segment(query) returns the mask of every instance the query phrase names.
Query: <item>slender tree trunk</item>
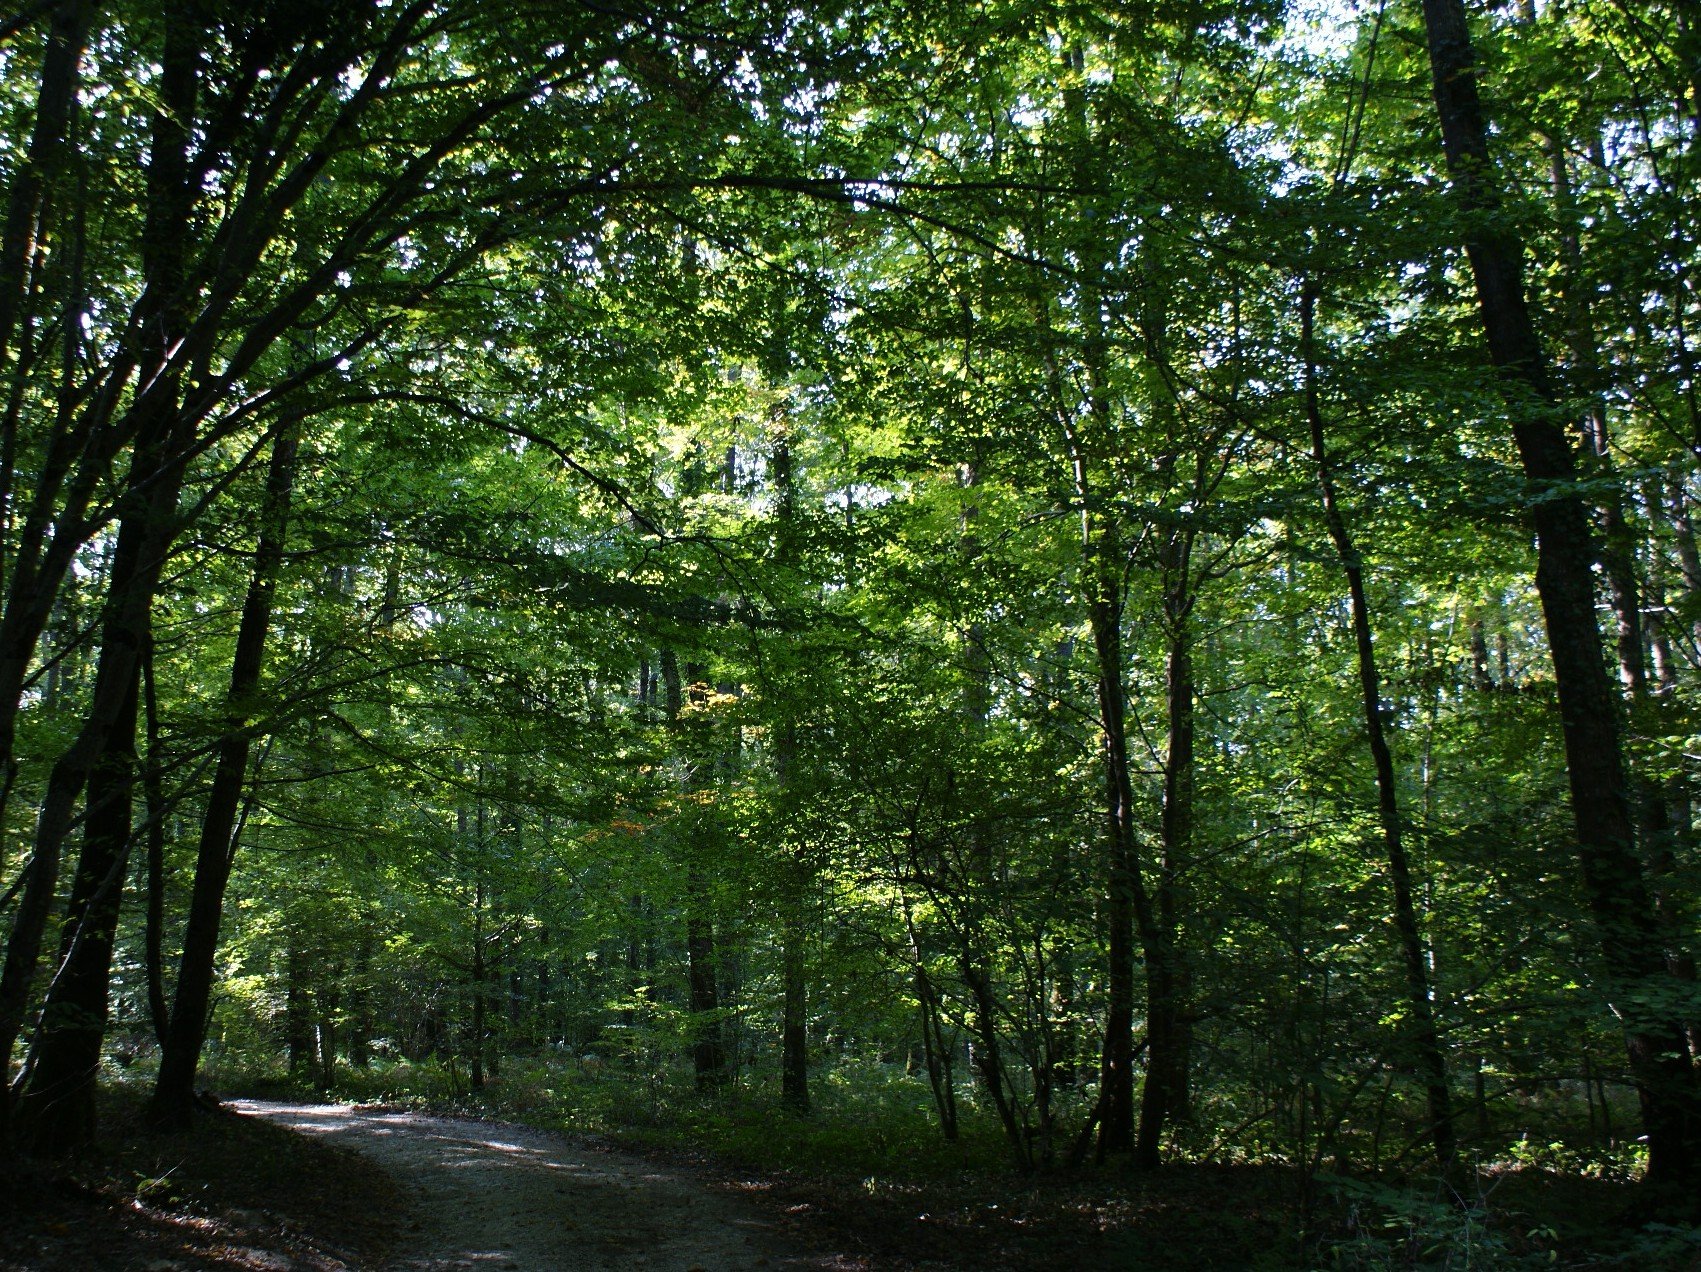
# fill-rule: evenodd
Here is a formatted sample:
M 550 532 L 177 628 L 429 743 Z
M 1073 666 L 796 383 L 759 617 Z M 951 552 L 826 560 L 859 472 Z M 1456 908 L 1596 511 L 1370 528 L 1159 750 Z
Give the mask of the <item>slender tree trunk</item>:
M 1089 570 L 1096 588 L 1089 605 L 1090 626 L 1098 659 L 1098 692 L 1106 800 L 1108 894 L 1106 904 L 1107 1000 L 1100 1074 L 1098 1151 L 1100 1155 L 1134 1150 L 1134 1052 L 1133 1041 L 1135 910 L 1142 887 L 1137 873 L 1132 786 L 1126 732 L 1126 711 L 1120 629 L 1121 615 L 1120 587 L 1102 541 L 1089 544 Z M 1143 1156 L 1141 1166 L 1155 1166 L 1157 1161 Z
M 363 915 L 363 930 L 356 943 L 352 973 L 348 990 L 350 1004 L 347 1037 L 347 1052 L 351 1066 L 363 1070 L 369 1068 L 372 1057 L 372 988 L 371 984 L 373 943 L 367 920 Z
M 1691 501 L 1686 488 L 1685 475 L 1681 467 L 1674 466 L 1666 487 L 1669 501 L 1664 509 L 1685 597 L 1701 597 L 1701 551 L 1698 547 L 1690 513 Z M 1701 650 L 1701 618 L 1690 623 L 1687 635 L 1694 648 Z M 1692 668 L 1701 667 L 1701 656 L 1689 659 Z
M 1576 226 L 1579 218 L 1564 146 L 1551 136 L 1546 141 L 1562 259 L 1561 288 L 1568 345 L 1587 399 L 1582 431 L 1606 488 L 1598 510 L 1602 539 L 1601 561 L 1616 622 L 1616 649 L 1620 684 L 1628 709 L 1630 743 L 1646 731 L 1657 707 L 1647 672 L 1649 643 L 1645 638 L 1644 600 L 1636 566 L 1636 536 L 1625 516 L 1626 491 L 1611 457 L 1606 404 L 1600 390 L 1600 359 L 1589 296 L 1582 283 L 1584 263 Z M 1632 784 L 1636 834 L 1647 869 L 1669 975 L 1682 982 L 1695 982 L 1695 964 L 1685 947 L 1681 907 L 1671 888 L 1677 860 L 1673 806 L 1662 783 L 1636 765 L 1632 748 Z M 1533 4 L 1526 2 L 1526 20 L 1534 20 Z M 1695 1028 L 1687 1027 L 1693 1059 Z M 1691 1135 L 1701 1134 L 1701 1124 L 1693 1124 Z
M 1097 689 L 1106 814 L 1106 1006 L 1098 1104 L 1092 1117 L 1098 1123 L 1098 1156 L 1131 1150 L 1140 1169 L 1155 1169 L 1160 1163 L 1161 1134 L 1168 1111 L 1174 1047 L 1181 1039 L 1165 1029 L 1173 1022 L 1165 1015 L 1178 1001 L 1171 942 L 1143 877 L 1135 830 L 1132 772 L 1127 735 L 1127 708 L 1121 628 L 1123 605 L 1121 576 L 1124 560 L 1113 529 L 1093 511 L 1098 492 L 1093 487 L 1084 440 L 1068 431 L 1076 494 L 1081 506 L 1082 552 L 1089 624 L 1097 665 Z M 1148 988 L 1158 995 L 1157 1041 L 1165 1068 L 1154 1090 L 1150 1110 L 1143 1110 L 1142 1137 L 1135 1139 L 1134 1058 L 1133 1032 L 1136 930 L 1147 961 Z M 1095 394 L 1092 411 L 1102 430 L 1109 407 Z
M 694 866 L 687 873 L 686 943 L 688 1002 L 694 1019 L 691 1051 L 698 1090 L 710 1090 L 725 1085 L 728 1079 L 712 924 L 704 912 L 706 881 Z M 663 650 L 660 661 L 664 687 L 666 716 L 676 734 L 680 729 L 686 689 L 674 651 Z M 695 685 L 698 668 L 688 664 L 685 671 L 691 685 Z
M 1426 1090 L 1429 1118 L 1429 1136 L 1438 1164 L 1446 1170 L 1456 1157 L 1456 1139 L 1451 1095 L 1444 1054 L 1434 1016 L 1433 995 L 1415 902 L 1398 798 L 1396 774 L 1382 716 L 1380 675 L 1375 653 L 1362 562 L 1341 509 L 1327 447 L 1317 377 L 1314 325 L 1317 294 L 1309 280 L 1302 289 L 1301 316 L 1306 412 L 1326 525 L 1347 582 L 1365 728 L 1376 774 L 1379 820 L 1394 898 L 1394 918 L 1401 951 L 1407 993 L 1408 1039 L 1415 1069 Z
M 694 912 L 687 915 L 687 966 L 690 1009 L 695 1020 L 692 1053 L 696 1084 L 699 1090 L 712 1090 L 725 1086 L 729 1080 L 723 1023 L 721 1019 L 715 944 L 712 923 L 702 914 Z M 692 874 L 696 885 L 704 883 L 701 874 Z
M 807 1018 L 807 993 L 804 951 L 804 927 L 801 916 L 788 915 L 783 923 L 782 938 L 783 1020 L 782 1025 L 782 1103 L 794 1112 L 807 1113 L 810 1107 L 808 1079 Z
M 994 959 L 987 935 L 989 898 L 996 895 L 995 835 L 983 819 L 976 818 L 970 827 L 968 853 L 955 903 L 959 909 L 957 961 L 961 978 L 969 993 L 970 1012 L 967 1024 L 974 1044 L 973 1065 L 996 1109 L 1018 1165 L 1025 1170 L 1033 1169 L 1033 1144 L 1019 1110 L 1004 1057 Z M 993 691 L 984 624 L 977 620 L 968 623 L 962 633 L 964 675 L 963 716 L 974 744 L 985 744 L 993 706 Z M 965 503 L 960 526 L 960 549 L 964 562 L 973 562 L 982 549 L 974 528 L 980 511 L 972 493 Z M 971 493 L 980 481 L 977 465 L 968 462 L 959 466 L 959 485 Z
M 1469 639 L 1472 661 L 1472 686 L 1479 693 L 1493 692 L 1496 686 L 1491 670 L 1489 649 L 1484 620 L 1480 613 L 1472 613 L 1468 623 Z
M 244 602 L 226 697 L 222 736 L 197 851 L 197 863 L 171 1015 L 150 1108 L 150 1120 L 159 1128 L 186 1128 L 194 1112 L 194 1081 L 206 1030 L 225 895 L 235 858 L 238 810 L 246 781 L 251 742 L 247 724 L 254 712 L 284 546 L 298 443 L 294 430 L 286 430 L 274 441 L 253 568 Z
M 1528 309 L 1523 270 L 1524 245 L 1504 220 L 1476 78 L 1475 57 L 1462 0 L 1424 0 L 1423 7 L 1435 95 L 1447 163 L 1470 227 L 1466 243 L 1491 359 L 1506 386 L 1514 439 L 1535 497 L 1531 509 L 1538 549 L 1537 581 L 1557 683 L 1580 865 L 1600 944 L 1606 988 L 1623 1019 L 1630 1070 L 1638 1088 L 1650 1155 L 1648 1180 L 1659 1189 L 1692 1187 L 1696 1176 L 1696 1084 L 1683 1031 L 1653 1004 L 1665 969 L 1649 888 L 1635 844 L 1617 705 L 1603 664 L 1601 634 L 1594 607 L 1594 544 L 1585 507 L 1574 491 L 1576 467 L 1547 363 Z
M 1164 616 L 1169 646 L 1166 655 L 1167 744 L 1164 767 L 1161 818 L 1162 856 L 1156 892 L 1158 940 L 1146 948 L 1147 1012 L 1147 1073 L 1142 1093 L 1136 1157 L 1145 1164 L 1156 1165 L 1165 1123 L 1190 1116 L 1190 1029 L 1186 982 L 1177 947 L 1180 924 L 1182 875 L 1192 854 L 1194 818 L 1195 744 L 1194 703 L 1195 684 L 1191 623 L 1193 599 L 1189 540 L 1186 530 L 1177 526 L 1168 533 L 1164 549 Z
M 648 1000 L 650 988 L 643 973 L 642 945 L 641 936 L 646 926 L 643 898 L 639 895 L 628 898 L 627 905 L 629 932 L 626 948 L 627 991 L 626 1004 L 621 1011 L 622 1023 L 630 1031 L 638 1021 L 634 1003 Z
M 1032 1147 L 1012 1096 L 999 1035 L 998 1005 L 992 981 L 986 966 L 965 953 L 960 970 L 972 1007 L 972 1036 L 975 1040 L 974 1059 L 985 1087 L 991 1098 L 1019 1166 L 1024 1170 L 1032 1170 L 1033 1163 Z
M 295 934 L 290 933 L 285 954 L 285 1040 L 289 1072 L 293 1078 L 304 1075 L 312 1068 L 313 1045 L 313 1012 L 312 993 L 307 971 L 307 956 Z
M 341 1004 L 341 980 L 343 969 L 340 959 L 327 967 L 314 996 L 314 1003 L 317 1013 L 315 1036 L 316 1081 L 320 1093 L 328 1093 L 335 1087 L 337 1040 L 337 1017 Z
M 780 919 L 781 967 L 783 997 L 781 1031 L 781 1104 L 799 1115 L 810 1111 L 807 1030 L 807 977 L 805 911 L 814 875 L 805 846 L 788 844 L 788 859 L 781 863 L 785 885 L 781 901 L 784 911 Z M 789 422 L 784 395 L 778 395 L 770 423 L 770 463 L 776 500 L 776 562 L 785 570 L 796 568 L 795 493 Z M 777 725 L 774 766 L 776 783 L 782 793 L 788 791 L 795 779 L 798 730 L 789 714 Z
M 147 819 L 145 829 L 144 895 L 145 901 L 143 962 L 150 1021 L 158 1044 L 164 1049 L 169 1023 L 169 1008 L 164 984 L 163 941 L 165 889 L 165 849 L 167 809 L 164 794 L 158 705 L 155 678 L 154 644 L 151 630 L 144 644 L 141 678 L 146 745 L 146 752 L 142 762 L 142 781 Z
M 492 1081 L 500 1079 L 505 1048 L 511 1035 L 507 1027 L 509 1014 L 501 997 L 506 971 L 500 944 L 493 946 L 488 962 L 486 1001 L 485 1051 L 487 1058 L 487 1074 Z M 493 940 L 499 933 L 492 933 Z
M 1698 979 L 1696 960 L 1689 943 L 1689 922 L 1671 884 L 1672 871 L 1692 846 L 1694 813 L 1691 778 L 1680 768 L 1667 779 L 1659 793 L 1664 805 L 1664 838 L 1649 859 L 1655 890 L 1655 902 L 1668 944 L 1667 963 L 1670 974 L 1679 981 L 1692 986 Z M 1646 600 L 1648 644 L 1653 660 L 1654 680 L 1647 706 L 1658 720 L 1666 719 L 1674 705 L 1678 689 L 1677 659 L 1668 630 L 1669 617 L 1664 551 L 1657 542 L 1652 547 Z M 1668 503 L 1662 480 L 1655 474 L 1646 486 L 1646 503 L 1652 528 L 1657 532 L 1664 527 Z M 1693 1013 L 1684 1023 L 1692 1058 L 1701 1057 L 1701 1014 Z
M 928 971 L 908 895 L 900 887 L 899 898 L 913 966 L 923 1043 L 924 1059 L 943 1137 L 949 1142 L 958 1138 L 958 1121 L 950 1047 L 943 1033 L 938 995 Z
M 1095 650 L 1106 825 L 1105 877 L 1106 1001 L 1098 1103 L 1091 1117 L 1098 1125 L 1098 1156 L 1133 1150 L 1136 1165 L 1146 1170 L 1158 1166 L 1161 1134 L 1172 1096 L 1174 1045 L 1182 1040 L 1168 1014 L 1176 1000 L 1177 986 L 1171 945 L 1143 875 L 1135 828 L 1122 639 L 1125 555 L 1114 516 L 1099 505 L 1105 493 L 1096 486 L 1115 445 L 1102 277 L 1110 268 L 1104 241 L 1085 232 L 1068 245 L 1077 254 L 1080 275 L 1072 305 L 1079 334 L 1079 372 L 1066 375 L 1057 360 L 1047 299 L 1035 298 L 1036 318 L 1048 343 L 1046 374 L 1072 471 L 1072 492 L 1081 520 L 1082 575 L 1089 626 Z M 1105 153 L 1084 92 L 1085 54 L 1078 45 L 1065 53 L 1065 66 L 1075 82 L 1064 93 L 1063 141 L 1071 149 L 1076 176 L 1085 190 L 1098 183 L 1094 169 Z M 1160 1047 L 1160 1072 L 1141 1113 L 1141 1134 L 1136 1140 L 1133 1036 L 1136 930 L 1147 961 L 1148 990 L 1158 995 L 1156 1010 L 1148 1003 L 1149 1042 Z
M 12 353 L 21 378 L 26 352 L 13 338 L 28 308 L 30 264 L 37 257 L 43 236 L 42 213 L 69 151 L 67 134 L 76 108 L 82 58 L 96 4 L 82 0 L 63 0 L 54 7 L 42 61 L 34 123 L 27 157 L 12 173 L 3 228 L 0 232 L 0 367 Z M 16 416 L 8 409 L 0 451 L 0 525 L 9 526 L 16 450 Z
M 484 920 L 485 896 L 483 883 L 480 879 L 475 885 L 474 916 L 471 969 L 472 1006 L 470 1088 L 474 1093 L 483 1092 L 485 1085 L 485 1060 L 488 1029 L 487 1016 L 487 992 L 488 972 L 486 964 Z
M 1601 364 L 1590 297 L 1584 284 L 1584 261 L 1578 227 L 1580 219 L 1564 144 L 1552 135 L 1544 138 L 1561 256 L 1560 290 L 1567 344 L 1586 404 L 1580 430 L 1604 491 L 1597 512 L 1601 530 L 1601 561 L 1616 622 L 1616 649 L 1620 683 L 1629 708 L 1631 737 L 1645 725 L 1651 702 L 1646 663 L 1642 597 L 1636 562 L 1636 537 L 1625 516 L 1626 491 L 1611 456 L 1608 416 L 1601 384 Z M 1655 876 L 1666 873 L 1661 864 L 1672 861 L 1670 812 L 1659 783 L 1638 770 L 1633 772 L 1635 823 L 1642 852 Z M 1675 938 L 1668 901 L 1656 889 L 1655 904 L 1670 944 Z M 1535 22 L 1534 0 L 1522 0 L 1525 21 Z

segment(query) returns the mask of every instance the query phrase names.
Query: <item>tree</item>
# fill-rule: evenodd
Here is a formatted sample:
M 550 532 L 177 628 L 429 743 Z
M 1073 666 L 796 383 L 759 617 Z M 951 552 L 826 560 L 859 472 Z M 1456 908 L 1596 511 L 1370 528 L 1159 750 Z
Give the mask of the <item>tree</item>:
M 1436 100 L 1447 162 L 1463 212 L 1474 219 L 1465 239 L 1490 357 L 1503 378 L 1516 446 L 1535 495 L 1530 516 L 1536 530 L 1539 559 L 1537 578 L 1558 687 L 1580 861 L 1613 993 L 1625 996 L 1626 1041 L 1650 1143 L 1649 1179 L 1661 1187 L 1682 1187 L 1695 1172 L 1695 1081 L 1682 1032 L 1647 989 L 1664 971 L 1643 864 L 1636 854 L 1618 712 L 1603 663 L 1592 572 L 1596 552 L 1582 500 L 1568 489 L 1578 475 L 1547 361 L 1530 313 L 1525 289 L 1522 242 L 1498 217 L 1501 202 L 1488 143 L 1488 128 L 1476 85 L 1474 53 L 1462 0 L 1425 0 L 1424 13 Z

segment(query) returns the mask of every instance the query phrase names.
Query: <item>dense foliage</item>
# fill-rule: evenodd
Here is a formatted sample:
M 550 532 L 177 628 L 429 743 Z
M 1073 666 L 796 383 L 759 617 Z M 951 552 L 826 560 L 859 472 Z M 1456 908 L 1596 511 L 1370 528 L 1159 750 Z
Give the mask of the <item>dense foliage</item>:
M 189 1121 L 198 1069 L 479 1090 L 506 1063 L 597 1077 L 629 1106 L 767 1099 L 797 1115 L 883 1082 L 907 1136 L 996 1133 L 1023 1169 L 1200 1155 L 1365 1170 L 1503 1156 L 1533 1132 L 1692 1196 L 1701 1161 L 1694 781 L 1701 651 L 1700 493 L 1701 35 L 1685 5 L 1575 0 L 1512 8 L 1223 2 L 580 6 L 541 0 L 370 0 L 357 4 L 43 0 L 0 28 L 0 739 L 7 1135 L 51 1154 L 93 1137 L 102 1065 L 157 1067 L 156 1122 Z

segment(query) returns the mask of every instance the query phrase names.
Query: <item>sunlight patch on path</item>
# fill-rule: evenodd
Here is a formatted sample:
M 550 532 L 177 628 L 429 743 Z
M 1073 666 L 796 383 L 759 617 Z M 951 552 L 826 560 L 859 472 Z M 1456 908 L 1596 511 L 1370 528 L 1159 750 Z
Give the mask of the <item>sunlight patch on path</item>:
M 408 1246 L 391 1266 L 394 1272 L 448 1272 L 452 1269 L 525 1269 L 529 1272 L 598 1272 L 633 1269 L 661 1272 L 728 1272 L 735 1269 L 827 1268 L 837 1262 L 802 1258 L 784 1251 L 776 1227 L 733 1193 L 712 1187 L 687 1172 L 660 1169 L 651 1161 L 519 1127 L 413 1113 L 368 1111 L 345 1105 L 299 1105 L 243 1100 L 233 1102 L 236 1109 L 356 1150 L 384 1164 L 412 1202 L 415 1214 Z

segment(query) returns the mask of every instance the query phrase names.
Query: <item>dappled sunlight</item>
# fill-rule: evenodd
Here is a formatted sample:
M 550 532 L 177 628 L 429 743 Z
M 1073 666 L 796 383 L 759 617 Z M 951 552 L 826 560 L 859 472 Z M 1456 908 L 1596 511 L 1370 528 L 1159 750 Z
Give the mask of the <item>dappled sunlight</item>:
M 486 1266 L 529 1268 L 750 1267 L 774 1236 L 772 1227 L 738 1201 L 685 1174 L 599 1146 L 592 1162 L 578 1158 L 583 1148 L 547 1132 L 409 1112 L 365 1111 L 350 1105 L 295 1105 L 244 1100 L 236 1104 L 241 1111 L 372 1156 L 405 1185 L 417 1204 L 417 1252 L 397 1265 L 419 1271 Z
M 0 19 L 0 1102 L 0 1272 L 233 1266 L 248 1256 L 77 1258 L 76 1209 L 261 1249 L 292 1267 L 745 1268 L 753 1240 L 844 1246 L 872 1267 L 1701 1266 L 1701 0 L 1265 0 L 667 3 L 650 0 L 17 0 Z
M 379 1160 L 416 1198 L 415 1247 L 395 1264 L 420 1271 L 487 1266 L 532 1269 L 624 1269 L 645 1263 L 649 1267 L 747 1267 L 761 1261 L 775 1231 L 734 1197 L 655 1163 L 597 1147 L 593 1161 L 582 1160 L 583 1147 L 544 1131 L 407 1112 L 357 1109 L 354 1105 L 294 1105 L 242 1099 L 236 1107 L 318 1139 L 329 1139 Z

